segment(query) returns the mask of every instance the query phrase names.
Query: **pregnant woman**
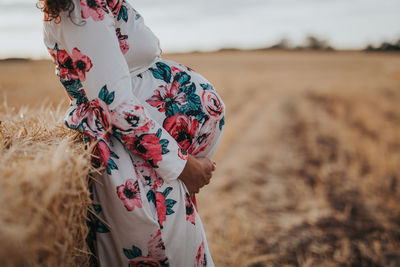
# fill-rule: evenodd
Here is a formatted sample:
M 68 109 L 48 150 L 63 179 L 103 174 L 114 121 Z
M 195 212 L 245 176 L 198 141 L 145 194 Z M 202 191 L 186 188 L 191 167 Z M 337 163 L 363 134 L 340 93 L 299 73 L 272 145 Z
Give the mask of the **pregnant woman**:
M 191 196 L 208 183 L 215 166 L 211 160 L 221 139 L 224 122 L 225 106 L 211 84 L 202 76 L 181 64 L 161 59 L 158 38 L 145 26 L 142 16 L 125 0 L 43 0 L 41 4 L 45 15 L 43 26 L 44 42 L 56 65 L 56 71 L 72 102 L 65 116 L 65 124 L 72 129 L 82 132 L 93 147 L 93 163 L 105 170 L 92 187 L 95 202 L 94 209 L 100 219 L 96 223 L 96 248 L 100 266 L 213 266 L 202 224 Z

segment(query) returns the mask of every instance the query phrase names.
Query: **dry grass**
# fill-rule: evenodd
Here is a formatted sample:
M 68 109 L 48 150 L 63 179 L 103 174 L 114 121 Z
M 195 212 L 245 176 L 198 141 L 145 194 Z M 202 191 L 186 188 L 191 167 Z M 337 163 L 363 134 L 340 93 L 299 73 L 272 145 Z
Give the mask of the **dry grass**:
M 87 187 L 89 168 L 88 154 L 77 135 L 65 127 L 60 119 L 64 113 L 58 109 L 44 108 L 34 111 L 24 108 L 18 110 L 8 108 L 4 103 L 0 108 L 0 206 L 0 266 L 85 266 L 88 262 L 88 251 L 85 240 L 88 231 L 86 225 L 87 207 L 90 201 L 89 194 Z
M 296 238 L 295 246 L 289 244 L 289 251 L 296 252 L 296 257 L 291 260 L 295 263 L 300 261 L 306 265 L 323 265 L 398 266 L 400 262 L 400 188 L 399 184 L 400 174 L 400 109 L 397 104 L 400 100 L 400 92 L 398 88 L 377 91 L 371 90 L 355 90 L 319 92 L 311 92 L 305 95 L 294 105 L 288 107 L 289 114 L 292 119 L 293 143 L 302 159 L 302 165 L 294 171 L 311 188 L 314 195 L 318 196 L 326 202 L 330 212 L 313 222 L 303 224 L 292 229 L 292 233 Z M 287 252 L 282 255 L 285 260 L 291 259 Z
M 400 56 L 391 54 L 286 52 L 223 52 L 204 54 L 171 55 L 167 57 L 192 67 L 210 80 L 220 92 L 228 109 L 224 140 L 215 158 L 218 166 L 212 183 L 202 190 L 198 198 L 200 210 L 216 266 L 400 266 L 400 105 Z M 73 143 L 74 134 L 60 125 L 62 113 L 51 107 L 37 111 L 45 94 L 53 105 L 65 97 L 52 73 L 51 62 L 41 61 L 24 63 L 0 63 L 0 88 L 5 91 L 13 106 L 28 104 L 34 107 L 21 118 L 17 110 L 0 109 L 1 144 L 0 161 L 1 185 L 0 204 L 4 207 L 0 213 L 0 240 L 9 240 L 7 245 L 0 245 L 0 265 L 22 262 L 37 266 L 42 263 L 85 266 L 87 249 L 84 245 L 86 206 L 89 200 L 86 186 L 89 163 L 81 143 Z M 38 81 L 39 91 L 26 90 L 32 82 L 28 78 L 39 74 L 37 70 L 48 73 L 48 78 Z M 15 70 L 25 70 L 27 78 L 19 80 Z

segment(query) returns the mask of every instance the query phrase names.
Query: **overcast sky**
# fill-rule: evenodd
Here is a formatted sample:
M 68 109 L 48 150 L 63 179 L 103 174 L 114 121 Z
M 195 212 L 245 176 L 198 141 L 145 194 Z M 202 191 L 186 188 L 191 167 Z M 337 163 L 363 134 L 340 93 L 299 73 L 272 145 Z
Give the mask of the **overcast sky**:
M 369 43 L 378 43 L 385 40 L 390 41 L 400 39 L 400 0 L 263 0 L 128 0 L 143 16 L 147 24 L 160 39 L 162 47 L 165 52 L 183 52 L 197 50 L 209 51 L 225 47 L 248 48 L 255 48 L 269 46 L 277 42 L 284 37 L 290 39 L 295 44 L 300 44 L 306 36 L 311 34 L 327 40 L 335 47 L 341 49 L 358 49 L 363 48 Z M 25 56 L 38 58 L 48 55 L 43 46 L 41 32 L 41 12 L 35 8 L 35 1 L 29 0 L 0 0 L 0 58 L 15 56 Z

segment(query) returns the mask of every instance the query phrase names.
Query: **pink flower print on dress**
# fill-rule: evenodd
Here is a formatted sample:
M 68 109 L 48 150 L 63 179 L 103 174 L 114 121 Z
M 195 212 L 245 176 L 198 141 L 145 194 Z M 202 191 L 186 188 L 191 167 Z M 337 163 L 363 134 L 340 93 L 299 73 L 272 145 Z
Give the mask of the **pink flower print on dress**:
M 97 129 L 98 131 L 105 132 L 110 132 L 111 130 L 111 126 L 110 124 L 111 120 L 111 116 L 112 116 L 108 106 L 105 102 L 98 98 L 97 98 L 92 101 L 90 101 L 92 110 L 93 110 L 94 116 L 97 120 L 100 123 L 96 123 Z
M 179 83 L 178 80 L 174 79 L 176 78 L 175 76 L 180 73 L 184 73 L 183 70 L 180 69 L 176 67 L 171 67 L 171 72 L 173 77 L 174 77 L 171 87 L 170 91 L 175 93 L 176 95 L 178 92 L 180 87 L 181 89 L 182 85 L 182 84 Z M 182 94 L 185 98 L 185 94 L 184 92 L 180 92 L 180 94 Z M 190 80 L 190 76 L 187 75 L 188 76 Z M 182 101 L 181 103 L 183 103 Z
M 61 78 L 71 80 L 75 80 L 79 79 L 81 81 L 85 81 L 86 77 L 85 76 L 86 72 L 90 71 L 92 64 L 90 58 L 82 54 L 79 49 L 75 48 L 72 51 L 72 57 L 64 50 L 54 50 L 50 53 L 54 60 L 57 65 L 58 74 Z
M 127 38 L 128 40 L 128 35 L 122 35 L 121 33 L 121 29 L 119 28 L 116 29 L 116 34 L 118 38 L 121 51 L 124 55 L 128 51 L 130 47 L 126 40 Z
M 72 56 L 71 56 L 73 63 L 74 68 L 76 72 L 80 81 L 85 81 L 86 77 L 86 72 L 88 72 L 92 67 L 93 66 L 91 61 L 90 58 L 80 52 L 80 50 L 76 48 L 75 47 L 72 51 Z
M 142 208 L 142 202 L 140 194 L 139 184 L 137 180 L 132 179 L 128 179 L 125 184 L 126 185 L 121 185 L 117 187 L 117 194 L 124 204 L 125 208 L 129 211 L 133 211 L 135 207 L 140 208 Z
M 162 239 L 162 233 L 160 229 L 158 229 L 158 231 L 156 233 L 148 243 L 148 250 L 150 255 L 155 259 L 161 260 L 165 259 L 165 245 Z
M 182 148 L 186 150 L 190 153 L 189 148 L 193 144 L 193 139 L 198 129 L 199 125 L 198 120 L 188 116 L 181 114 L 176 114 L 175 116 L 169 117 L 164 120 L 163 126 L 171 135 L 178 143 Z
M 213 139 L 214 139 L 216 130 L 216 121 L 210 119 L 204 123 L 201 127 L 197 135 L 197 136 L 196 140 L 188 150 L 190 154 L 195 155 L 196 155 L 205 150 Z
M 74 79 L 78 79 L 79 76 L 76 73 L 73 63 L 72 59 L 69 55 L 65 50 L 57 50 L 56 53 L 56 61 L 58 74 L 61 78 L 70 80 Z
M 88 137 L 92 137 L 96 139 L 99 137 L 106 138 L 107 130 L 111 129 L 110 128 L 110 123 L 111 115 L 109 110 L 107 104 L 98 98 L 84 103 L 76 107 L 75 111 L 68 118 L 67 123 L 71 126 L 80 127 L 78 126 L 85 122 L 85 129 L 83 133 Z
M 146 161 L 140 158 L 139 159 L 135 157 L 132 161 L 135 167 L 135 170 L 139 177 L 143 178 L 142 180 L 144 185 L 146 185 L 151 186 L 153 190 L 157 190 L 158 188 L 164 184 L 164 180 L 160 177 L 157 174 L 154 168 Z
M 224 108 L 223 104 L 221 100 L 215 91 L 211 89 L 207 90 L 204 90 L 202 94 L 202 99 L 201 97 L 203 108 L 208 114 L 212 119 L 218 120 L 222 117 L 224 112 Z
M 140 176 L 147 180 L 143 183 L 150 186 L 152 186 L 152 190 L 156 191 L 159 188 L 165 183 L 163 178 L 158 175 L 155 169 L 151 166 L 149 162 L 144 160 L 143 158 L 137 157 L 132 157 L 132 163 L 133 163 L 135 167 L 135 171 L 138 175 L 140 178 Z
M 162 239 L 161 229 L 159 229 L 154 235 L 153 233 L 151 240 L 148 241 L 148 256 L 143 256 L 141 249 L 132 245 L 132 250 L 124 249 L 124 254 L 128 257 L 129 261 L 129 267 L 164 267 L 169 266 L 168 259 L 165 252 L 165 245 Z
M 179 148 L 178 151 L 178 155 L 181 159 L 186 160 L 188 159 L 188 154 L 186 150 L 182 148 Z
M 73 69 L 73 64 L 72 60 L 68 53 L 64 50 L 60 49 L 61 50 L 56 50 L 57 63 L 63 66 L 64 67 L 68 68 Z
M 114 16 L 118 16 L 119 13 L 123 2 L 123 0 L 107 0 L 107 4 L 110 9 L 112 12 Z
M 92 111 L 90 108 L 90 102 L 86 102 L 76 107 L 67 118 L 67 123 L 69 127 L 74 127 L 78 128 L 82 121 L 93 115 Z M 85 135 L 92 137 L 96 137 L 96 133 L 95 135 L 93 128 L 92 130 L 89 123 L 86 124 L 89 126 L 89 132 L 86 128 L 84 131 Z M 90 134 L 86 134 L 87 131 Z M 92 120 L 94 119 L 88 119 L 90 120 L 88 121 Z
M 172 76 L 174 76 L 178 73 L 180 73 L 184 71 L 179 68 L 174 66 L 171 66 L 171 70 Z
M 163 224 L 166 220 L 167 207 L 166 206 L 166 199 L 162 192 L 156 192 L 156 203 L 158 219 L 159 223 L 161 228 L 163 228 Z
M 133 133 L 137 134 L 149 132 L 149 131 L 154 125 L 153 121 L 149 118 L 143 107 L 144 106 L 134 105 L 130 103 L 124 102 L 116 107 L 113 111 L 113 122 L 114 126 L 118 128 L 121 132 L 128 133 Z M 120 115 L 123 114 L 123 116 Z
M 157 108 L 159 112 L 163 112 L 167 109 L 170 108 L 174 109 L 177 105 L 185 103 L 185 98 L 186 96 L 184 92 L 178 92 L 178 88 L 175 86 L 171 86 L 170 90 L 167 85 L 164 86 L 160 86 L 159 89 L 155 90 L 155 94 L 153 96 L 146 100 L 146 102 L 152 106 Z
M 85 19 L 91 17 L 95 21 L 100 21 L 104 19 L 104 14 L 109 12 L 108 11 L 106 7 L 106 0 L 81 0 L 81 17 Z
M 156 135 L 152 134 L 144 134 L 138 137 L 133 134 L 126 134 L 121 137 L 124 143 L 130 151 L 135 151 L 137 155 L 150 162 L 153 167 L 157 167 L 158 162 L 162 160 L 162 147 L 160 143 L 160 139 Z
M 163 225 L 166 220 L 167 216 L 170 215 L 174 214 L 175 212 L 173 209 L 177 201 L 171 198 L 167 198 L 169 194 L 173 191 L 173 187 L 167 187 L 163 192 L 159 192 L 159 191 L 155 192 L 155 198 L 157 213 L 159 223 L 161 230 L 163 227 Z
M 191 198 L 189 194 L 187 192 L 185 195 L 186 217 L 186 220 L 190 222 L 194 225 L 195 225 L 195 212 L 193 204 L 191 200 Z
M 205 242 L 202 242 L 198 250 L 196 258 L 196 263 L 195 267 L 206 267 L 207 265 L 207 261 L 205 252 L 204 243 Z
M 156 190 L 161 187 L 164 183 L 164 179 L 163 179 L 159 176 L 157 175 L 155 179 L 154 177 L 154 184 L 153 189 Z
M 99 163 L 102 164 L 106 165 L 109 161 L 111 157 L 111 154 L 110 149 L 106 143 L 104 141 L 100 140 L 93 149 L 92 154 L 96 156 L 96 157 L 93 157 L 92 158 L 92 162 L 98 165 Z M 98 159 L 96 158 L 97 157 L 98 157 Z

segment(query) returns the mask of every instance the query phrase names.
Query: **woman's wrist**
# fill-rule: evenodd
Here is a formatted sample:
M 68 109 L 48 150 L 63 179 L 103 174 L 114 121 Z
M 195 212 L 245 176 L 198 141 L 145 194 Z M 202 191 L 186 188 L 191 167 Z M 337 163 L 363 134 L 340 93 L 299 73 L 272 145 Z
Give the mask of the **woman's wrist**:
M 178 177 L 177 178 L 183 181 L 187 180 L 185 179 L 188 175 L 189 172 L 190 174 L 190 169 L 191 169 L 193 164 L 196 159 L 193 156 L 189 155 L 187 156 L 186 162 L 182 170 L 182 171 Z

